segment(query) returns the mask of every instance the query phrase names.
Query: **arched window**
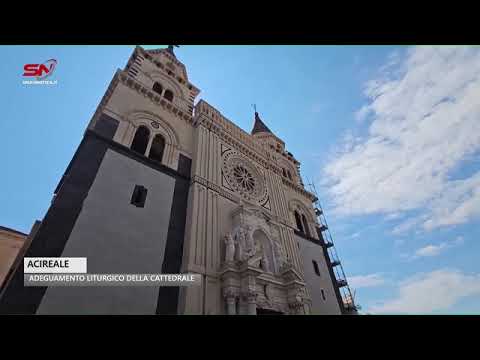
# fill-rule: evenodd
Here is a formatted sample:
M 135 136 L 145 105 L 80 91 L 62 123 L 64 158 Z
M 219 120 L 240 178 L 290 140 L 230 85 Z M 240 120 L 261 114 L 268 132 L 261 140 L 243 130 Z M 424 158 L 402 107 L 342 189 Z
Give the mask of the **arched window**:
M 296 221 L 296 225 L 299 231 L 303 233 L 304 231 L 300 215 L 299 214 L 297 211 L 294 211 L 295 221 Z
M 150 131 L 144 126 L 140 126 L 137 130 L 136 132 L 131 146 L 131 150 L 132 150 L 143 155 L 144 155 L 148 144 L 150 135 Z
M 149 158 L 153 160 L 157 161 L 161 163 L 162 161 L 165 145 L 165 140 L 163 136 L 161 135 L 156 135 L 152 142 L 151 149 L 150 148 Z
M 171 102 L 173 101 L 173 96 L 174 98 L 173 92 L 170 90 L 166 90 L 164 94 L 164 98 Z
M 291 172 L 288 170 L 287 169 L 288 177 L 290 180 L 294 180 L 292 178 Z
M 282 168 L 283 176 L 286 177 L 287 177 L 287 174 L 285 168 Z
M 302 220 L 306 235 L 310 237 L 311 236 L 310 233 L 308 223 L 306 218 L 304 214 L 302 214 Z
M 163 90 L 163 89 L 160 83 L 156 82 L 155 82 L 153 86 L 153 91 L 154 91 L 161 95 Z

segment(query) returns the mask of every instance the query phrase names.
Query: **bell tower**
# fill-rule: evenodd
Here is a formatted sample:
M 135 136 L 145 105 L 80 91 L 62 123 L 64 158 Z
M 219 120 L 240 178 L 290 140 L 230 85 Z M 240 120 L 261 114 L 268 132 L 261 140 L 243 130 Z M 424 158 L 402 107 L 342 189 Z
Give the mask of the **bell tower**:
M 194 101 L 200 90 L 189 81 L 184 64 L 177 59 L 172 45 L 165 49 L 146 50 L 136 46 L 124 69 L 117 70 L 85 131 L 83 138 L 56 189 L 50 207 L 26 252 L 26 257 L 87 257 L 88 273 L 105 274 L 136 274 L 181 273 L 192 160 L 195 154 L 193 143 L 195 129 L 193 114 Z M 0 313 L 44 314 L 178 314 L 179 287 L 23 287 L 23 268 L 19 267 L 13 273 L 0 298 Z

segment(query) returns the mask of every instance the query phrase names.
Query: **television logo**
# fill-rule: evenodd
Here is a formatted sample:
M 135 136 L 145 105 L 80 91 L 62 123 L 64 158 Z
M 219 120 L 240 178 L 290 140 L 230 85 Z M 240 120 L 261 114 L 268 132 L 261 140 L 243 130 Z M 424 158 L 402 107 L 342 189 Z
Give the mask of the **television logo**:
M 33 85 L 39 84 L 46 85 L 53 85 L 57 84 L 57 80 L 53 81 L 49 80 L 44 80 L 48 77 L 53 73 L 56 67 L 57 63 L 57 59 L 50 59 L 41 64 L 24 64 L 24 70 L 23 77 L 35 77 L 37 80 L 24 80 L 22 84 Z

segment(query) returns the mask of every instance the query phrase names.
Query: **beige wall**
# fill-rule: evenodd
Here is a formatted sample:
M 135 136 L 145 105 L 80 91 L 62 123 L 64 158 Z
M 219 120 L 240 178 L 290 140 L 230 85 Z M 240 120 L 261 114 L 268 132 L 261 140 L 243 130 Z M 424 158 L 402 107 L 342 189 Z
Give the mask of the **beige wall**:
M 0 287 L 3 282 L 19 251 L 23 245 L 27 237 L 27 235 L 8 228 L 0 227 Z

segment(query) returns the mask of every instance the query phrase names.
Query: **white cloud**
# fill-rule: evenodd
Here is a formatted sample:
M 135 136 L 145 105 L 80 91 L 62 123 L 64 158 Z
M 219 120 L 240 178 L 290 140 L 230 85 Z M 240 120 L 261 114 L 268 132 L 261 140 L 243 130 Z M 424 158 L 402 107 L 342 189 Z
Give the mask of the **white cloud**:
M 425 274 L 417 275 L 401 283 L 398 290 L 398 297 L 394 299 L 373 307 L 369 309 L 368 313 L 379 314 L 387 313 L 392 314 L 400 313 L 413 314 L 427 314 L 439 311 L 445 311 L 462 299 L 471 296 L 480 295 L 480 274 L 469 275 L 456 270 L 442 269 Z
M 371 111 L 370 107 L 366 106 L 362 106 L 354 115 L 355 115 L 355 120 L 358 122 L 363 122 L 367 117 L 370 113 Z
M 395 220 L 401 217 L 403 215 L 400 213 L 392 213 L 388 214 L 385 218 L 385 220 L 389 221 L 391 220 Z
M 463 244 L 463 237 L 460 236 L 455 239 L 456 240 L 443 242 L 438 245 L 431 245 L 431 244 L 416 250 L 412 258 L 429 257 L 433 257 L 439 255 L 448 249 Z
M 414 228 L 426 218 L 425 216 L 421 217 L 414 217 L 410 218 L 403 222 L 393 228 L 392 233 L 394 235 L 399 235 L 409 231 L 410 230 Z
M 428 245 L 419 249 L 415 252 L 415 257 L 430 257 L 439 255 L 441 252 L 447 248 L 447 243 L 442 243 L 438 245 Z
M 360 141 L 347 138 L 348 146 L 340 147 L 341 151 L 323 168 L 329 183 L 329 191 L 334 203 L 336 213 L 347 215 L 380 213 L 389 214 L 421 209 L 421 215 L 409 219 L 393 232 L 398 233 L 418 227 L 429 230 L 442 226 L 461 224 L 480 216 L 480 169 L 469 177 L 455 181 L 449 177 L 463 162 L 480 150 L 480 48 L 463 46 L 459 47 L 444 46 L 438 47 L 419 46 L 411 48 L 402 55 L 398 53 L 392 55 L 379 77 L 368 82 L 364 91 L 369 101 L 356 114 L 356 119 L 364 119 L 368 113 L 371 119 L 368 135 Z
M 353 239 L 355 238 L 359 238 L 360 236 L 360 232 L 357 232 L 353 234 L 349 237 Z
M 455 225 L 465 223 L 472 217 L 480 217 L 480 171 L 467 179 L 458 181 L 450 181 L 445 187 L 445 192 L 436 199 L 433 204 L 431 213 L 428 218 L 422 225 L 427 231 L 440 226 Z
M 348 281 L 350 286 L 355 289 L 369 287 L 373 287 L 381 285 L 385 283 L 385 279 L 379 274 L 371 274 L 367 275 L 363 275 L 348 277 Z

